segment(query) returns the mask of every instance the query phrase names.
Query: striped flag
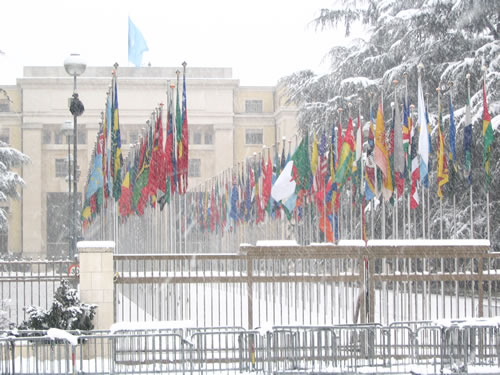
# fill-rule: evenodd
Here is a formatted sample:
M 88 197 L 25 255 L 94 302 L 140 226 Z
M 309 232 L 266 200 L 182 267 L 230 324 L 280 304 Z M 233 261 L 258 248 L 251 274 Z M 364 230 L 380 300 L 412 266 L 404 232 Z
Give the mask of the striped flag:
M 382 187 L 382 192 L 385 199 L 387 202 L 391 198 L 393 191 L 393 186 L 391 168 L 390 168 L 388 151 L 386 146 L 385 137 L 385 129 L 382 105 L 381 101 L 379 101 L 379 106 L 377 114 L 376 124 L 375 145 L 375 163 L 380 169 L 382 173 L 383 182 Z
M 419 133 L 418 148 L 418 153 L 420 157 L 420 181 L 423 186 L 428 187 L 428 172 L 429 150 L 429 135 L 427 123 L 424 97 L 421 79 L 420 75 L 418 78 L 418 121 L 420 129 Z
M 483 153 L 483 163 L 485 171 L 486 177 L 486 191 L 488 191 L 491 180 L 490 158 L 491 156 L 491 145 L 493 141 L 494 134 L 491 122 L 491 117 L 489 113 L 486 94 L 486 87 L 483 79 L 483 132 L 482 130 L 484 144 Z
M 399 197 L 403 194 L 404 188 L 405 157 L 405 153 L 403 141 L 403 126 L 398 102 L 396 100 L 395 104 L 394 125 L 394 151 L 393 155 L 394 165 L 394 171 L 395 181 L 397 189 L 397 196 Z
M 418 186 L 420 178 L 420 166 L 418 153 L 417 148 L 417 134 L 414 126 L 411 126 L 412 120 L 410 117 L 411 137 L 410 153 L 411 171 L 411 177 L 410 200 L 410 209 L 416 209 L 419 205 L 419 201 Z
M 449 181 L 449 174 L 447 162 L 446 153 L 444 147 L 444 137 L 442 125 L 442 107 L 439 101 L 438 116 L 438 138 L 439 144 L 437 166 L 438 164 L 437 175 L 437 179 L 438 185 L 437 194 L 439 198 L 443 197 L 442 187 Z
M 365 189 L 364 194 L 367 202 L 374 198 L 376 194 L 375 179 L 375 173 L 374 150 L 375 145 L 374 140 L 373 117 L 370 113 L 369 133 L 368 137 L 367 160 L 365 167 L 364 177 L 365 179 Z
M 336 172 L 335 181 L 339 186 L 339 191 L 340 191 L 350 175 L 352 170 L 352 166 L 354 146 L 353 127 L 353 122 L 351 116 L 348 122 L 348 126 L 346 131 L 341 149 L 339 155 L 338 167 Z
M 405 177 L 410 180 L 412 179 L 408 177 L 411 175 L 409 166 L 410 162 L 410 143 L 411 139 L 410 128 L 409 107 L 406 101 L 403 106 L 404 110 L 403 115 L 403 125 L 402 129 L 403 135 L 403 148 L 405 156 Z
M 464 148 L 464 162 L 468 184 L 471 185 L 472 183 L 472 170 L 471 166 L 472 158 L 472 144 L 473 140 L 472 135 L 472 118 L 471 113 L 470 98 L 467 96 L 466 111 L 465 119 L 464 138 L 463 144 Z
M 317 179 L 317 175 L 316 175 L 318 164 L 318 144 L 316 134 L 314 134 L 312 147 L 311 158 L 311 170 L 314 181 L 313 182 L 312 188 L 313 192 L 317 192 L 319 189 L 319 185 Z

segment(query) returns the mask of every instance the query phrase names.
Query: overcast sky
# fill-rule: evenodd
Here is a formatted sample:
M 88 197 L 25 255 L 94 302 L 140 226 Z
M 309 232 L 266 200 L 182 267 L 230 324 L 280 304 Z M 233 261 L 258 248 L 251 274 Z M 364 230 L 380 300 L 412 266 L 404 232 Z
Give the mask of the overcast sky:
M 240 79 L 242 85 L 274 85 L 279 78 L 299 70 L 308 68 L 316 72 L 326 72 L 329 64 L 322 60 L 335 41 L 342 41 L 343 33 L 334 31 L 317 31 L 310 23 L 319 13 L 320 8 L 332 6 L 334 0 L 165 0 L 161 1 L 145 0 L 126 1 L 104 0 L 9 0 L 0 13 L 0 49 L 5 54 L 0 56 L 0 84 L 14 84 L 16 78 L 22 76 L 22 66 L 47 66 L 62 65 L 65 58 L 72 52 L 77 52 L 86 58 L 88 65 L 97 66 L 112 66 L 115 61 L 122 66 L 133 66 L 127 60 L 127 20 L 129 16 L 143 34 L 149 48 L 143 57 L 143 65 L 149 62 L 154 66 L 179 66 L 185 60 L 189 66 L 205 67 L 220 66 L 233 68 L 233 77 Z

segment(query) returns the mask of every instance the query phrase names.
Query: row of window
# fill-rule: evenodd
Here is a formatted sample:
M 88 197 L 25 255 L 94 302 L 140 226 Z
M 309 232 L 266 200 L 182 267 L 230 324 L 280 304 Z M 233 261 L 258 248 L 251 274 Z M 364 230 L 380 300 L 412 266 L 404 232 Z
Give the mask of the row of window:
M 248 113 L 262 113 L 263 111 L 263 101 L 261 100 L 246 100 L 245 103 L 245 112 Z
M 56 177 L 61 177 L 65 178 L 68 176 L 68 172 L 73 170 L 72 163 L 68 167 L 68 159 L 63 159 L 59 158 L 55 160 L 55 171 Z M 201 159 L 189 159 L 189 177 L 201 177 Z
M 189 144 L 196 145 L 214 145 L 214 131 L 212 126 L 192 126 L 190 130 Z M 42 139 L 43 144 L 68 144 L 67 134 L 60 130 L 55 130 L 48 128 L 43 128 Z M 245 144 L 250 145 L 262 145 L 264 141 L 263 138 L 263 129 L 246 129 L 245 136 Z M 132 129 L 130 130 L 125 130 L 121 132 L 121 141 L 122 145 L 133 144 L 138 143 L 140 131 L 137 129 Z M 78 129 L 78 144 L 87 144 L 87 133 L 85 129 Z M 8 129 L 0 129 L 0 140 L 9 143 L 9 136 Z
M 42 130 L 42 144 L 68 144 L 68 136 L 70 137 L 69 142 L 71 143 L 73 142 L 71 134 L 69 135 L 60 129 L 51 129 L 47 127 Z M 87 133 L 85 128 L 79 126 L 77 133 L 77 140 L 78 144 L 87 144 Z

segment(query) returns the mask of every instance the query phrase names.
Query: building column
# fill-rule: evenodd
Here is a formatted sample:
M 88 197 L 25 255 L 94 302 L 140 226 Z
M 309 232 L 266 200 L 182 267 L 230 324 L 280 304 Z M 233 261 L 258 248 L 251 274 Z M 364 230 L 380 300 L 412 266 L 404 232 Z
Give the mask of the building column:
M 31 160 L 28 164 L 22 167 L 23 170 L 22 175 L 26 185 L 22 191 L 22 233 L 23 255 L 28 257 L 45 258 L 46 253 L 45 230 L 46 217 L 42 215 L 47 213 L 45 209 L 46 203 L 42 188 L 43 184 L 42 167 L 43 158 L 42 151 L 42 124 L 23 124 L 22 143 L 22 152 L 29 156 Z
M 108 330 L 114 322 L 114 307 L 113 260 L 113 256 L 115 245 L 114 241 L 81 241 L 77 243 L 80 265 L 80 298 L 83 303 L 98 305 L 96 316 L 94 319 L 94 330 Z

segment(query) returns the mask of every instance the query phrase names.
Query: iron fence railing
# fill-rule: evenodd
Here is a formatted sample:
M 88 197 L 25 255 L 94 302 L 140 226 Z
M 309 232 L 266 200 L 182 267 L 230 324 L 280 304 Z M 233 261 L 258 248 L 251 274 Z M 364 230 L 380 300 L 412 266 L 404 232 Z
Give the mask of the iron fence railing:
M 78 263 L 74 261 L 58 259 L 37 260 L 17 259 L 0 259 L 0 300 L 7 319 L 12 324 L 17 326 L 26 319 L 25 307 L 33 305 L 46 309 L 52 304 L 54 294 L 59 286 L 62 279 L 68 279 L 76 287 L 78 280 Z
M 425 322 L 412 326 L 401 323 L 389 326 L 377 324 L 319 326 L 277 326 L 252 330 L 227 327 L 188 328 L 180 329 L 157 329 L 149 332 L 147 328 L 137 330 L 74 332 L 73 344 L 63 338 L 56 338 L 43 332 L 5 332 L 0 339 L 0 373 L 5 374 L 118 374 L 126 373 L 141 374 L 175 373 L 180 374 L 239 374 L 244 373 L 281 374 L 293 373 L 394 374 L 423 373 L 430 374 L 455 373 L 473 374 L 492 373 L 500 368 L 500 328 L 496 319 L 476 319 L 468 321 L 450 321 L 440 324 Z
M 269 322 L 278 325 L 323 325 L 377 322 L 387 325 L 400 321 L 420 321 L 442 319 L 462 319 L 470 317 L 496 316 L 500 314 L 500 253 L 488 253 L 488 245 L 418 245 L 392 245 L 375 241 L 360 245 L 358 241 L 346 241 L 338 245 L 298 246 L 242 246 L 238 254 L 115 255 L 115 321 L 178 320 L 190 320 L 201 326 L 237 325 L 252 328 Z

